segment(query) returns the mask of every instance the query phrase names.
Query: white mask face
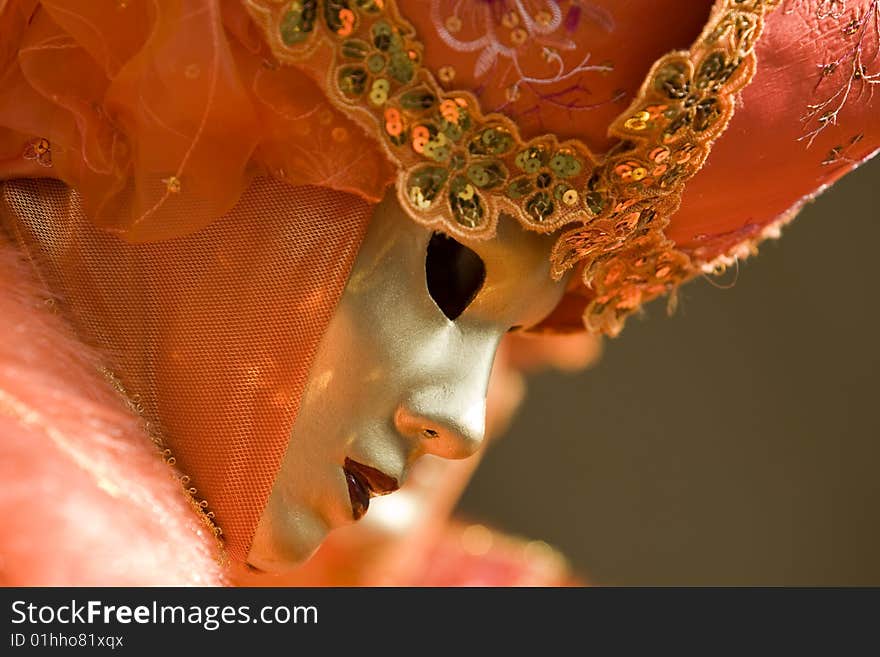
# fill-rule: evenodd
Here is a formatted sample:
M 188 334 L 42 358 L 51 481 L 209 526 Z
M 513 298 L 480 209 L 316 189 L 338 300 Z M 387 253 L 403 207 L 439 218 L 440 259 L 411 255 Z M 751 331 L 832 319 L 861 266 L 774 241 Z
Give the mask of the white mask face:
M 565 281 L 554 282 L 549 275 L 549 254 L 555 238 L 526 232 L 512 218 L 502 217 L 494 240 L 458 242 L 416 224 L 403 213 L 392 191 L 376 209 L 346 287 L 316 354 L 288 447 L 252 544 L 247 562 L 259 570 L 282 573 L 310 556 L 331 529 L 351 523 L 366 513 L 370 496 L 392 492 L 403 482 L 413 461 L 424 454 L 460 459 L 476 452 L 484 437 L 486 389 L 497 346 L 503 335 L 512 328 L 536 325 L 552 311 L 564 293 Z

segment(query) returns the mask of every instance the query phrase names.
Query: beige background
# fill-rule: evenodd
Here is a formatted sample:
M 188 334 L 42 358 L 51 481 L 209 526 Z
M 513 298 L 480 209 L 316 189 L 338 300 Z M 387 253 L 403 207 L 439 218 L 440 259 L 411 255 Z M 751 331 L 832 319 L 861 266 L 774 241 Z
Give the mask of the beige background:
M 508 435 L 492 447 L 460 505 L 460 513 L 518 534 L 543 539 L 563 550 L 580 571 L 596 583 L 631 585 L 819 585 L 880 584 L 880 294 L 880 156 L 846 178 L 802 212 L 779 241 L 765 243 L 759 256 L 742 264 L 735 286 L 720 290 L 704 279 L 683 288 L 677 315 L 666 319 L 663 302 L 653 304 L 644 319 L 632 319 L 620 339 L 606 342 L 604 357 L 592 370 L 576 375 L 549 373 L 531 378 L 529 397 Z M 732 271 L 716 283 L 730 283 Z

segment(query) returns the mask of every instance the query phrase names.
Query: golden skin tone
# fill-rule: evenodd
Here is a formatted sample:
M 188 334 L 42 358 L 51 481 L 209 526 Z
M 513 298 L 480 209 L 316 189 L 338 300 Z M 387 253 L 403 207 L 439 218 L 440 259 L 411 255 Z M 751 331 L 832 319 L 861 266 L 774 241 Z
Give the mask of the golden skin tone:
M 288 446 L 252 543 L 247 563 L 264 572 L 283 573 L 309 557 L 332 529 L 355 522 L 345 467 L 347 458 L 384 474 L 387 480 L 402 485 L 413 462 L 424 453 L 457 460 L 473 454 L 483 442 L 487 385 L 499 340 L 513 327 L 530 327 L 551 313 L 564 292 L 565 281 L 554 282 L 549 275 L 549 255 L 554 237 L 527 232 L 508 216 L 500 218 L 497 235 L 493 240 L 459 242 L 477 254 L 485 265 L 485 280 L 471 302 L 455 320 L 450 320 L 431 296 L 426 279 L 426 252 L 434 231 L 417 224 L 404 214 L 392 190 L 376 209 L 341 299 L 317 352 Z

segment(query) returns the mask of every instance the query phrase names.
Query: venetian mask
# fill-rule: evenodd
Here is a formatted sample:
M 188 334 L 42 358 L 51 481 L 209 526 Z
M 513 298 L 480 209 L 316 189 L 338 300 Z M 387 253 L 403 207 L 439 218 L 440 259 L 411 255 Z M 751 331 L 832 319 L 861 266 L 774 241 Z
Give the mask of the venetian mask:
M 404 481 L 413 462 L 424 454 L 456 459 L 472 455 L 484 438 L 486 389 L 496 350 L 504 333 L 534 326 L 550 313 L 563 294 L 565 282 L 551 280 L 548 256 L 553 239 L 525 231 L 514 221 L 502 216 L 496 240 L 457 241 L 408 220 L 393 194 L 378 205 L 339 303 L 316 354 L 284 458 L 257 530 L 247 561 L 258 570 L 281 572 L 308 557 L 332 529 L 352 523 L 367 513 L 370 497 L 394 492 Z
M 832 122 L 821 109 L 804 117 L 801 106 L 824 108 L 854 68 L 818 66 L 802 44 L 857 36 L 834 22 L 856 18 L 817 15 L 805 42 L 803 16 L 777 10 L 769 21 L 763 66 L 756 45 L 776 0 L 691 3 L 635 2 L 596 13 L 571 0 L 548 13 L 522 6 L 505 13 L 494 9 L 425 11 L 419 2 L 291 3 L 252 0 L 222 4 L 222 31 L 216 10 L 186 13 L 133 1 L 121 12 L 82 12 L 15 2 L 8 61 L 13 99 L 0 114 L 5 151 L 0 168 L 0 220 L 33 265 L 51 300 L 170 464 L 223 555 L 276 571 L 307 557 L 327 532 L 365 514 L 371 497 L 399 487 L 418 456 L 465 457 L 480 444 L 486 382 L 499 337 L 514 327 L 528 328 L 557 308 L 541 329 L 618 334 L 627 316 L 685 281 L 737 261 L 786 222 L 809 195 L 832 182 L 876 149 L 877 113 L 868 103 Z M 372 207 L 396 180 L 398 196 Z M 48 41 L 72 44 L 61 50 L 31 47 Z M 126 35 L 111 44 L 101 34 Z

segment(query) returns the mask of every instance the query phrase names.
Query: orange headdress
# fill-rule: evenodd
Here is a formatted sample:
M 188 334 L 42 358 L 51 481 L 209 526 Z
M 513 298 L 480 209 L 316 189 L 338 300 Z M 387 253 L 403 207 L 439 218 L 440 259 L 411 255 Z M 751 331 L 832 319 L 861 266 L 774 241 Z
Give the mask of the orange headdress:
M 187 474 L 187 483 L 224 529 L 232 555 L 244 557 L 283 453 L 315 348 L 343 287 L 374 204 L 391 181 L 412 219 L 448 233 L 490 239 L 501 214 L 513 216 L 526 230 L 559 234 L 552 257 L 555 276 L 576 269 L 568 295 L 541 328 L 560 331 L 586 327 L 612 334 L 643 303 L 749 250 L 814 193 L 862 161 L 880 142 L 880 114 L 870 90 L 878 81 L 879 0 L 863 0 L 855 7 L 823 0 L 721 0 L 710 2 L 575 0 L 171 0 L 151 3 L 132 0 L 6 0 L 0 7 L 0 179 L 61 179 L 6 182 L 1 201 L 6 226 L 28 253 L 82 337 L 104 349 L 109 375 L 147 418 L 156 438 Z

